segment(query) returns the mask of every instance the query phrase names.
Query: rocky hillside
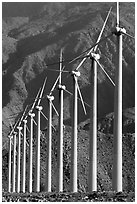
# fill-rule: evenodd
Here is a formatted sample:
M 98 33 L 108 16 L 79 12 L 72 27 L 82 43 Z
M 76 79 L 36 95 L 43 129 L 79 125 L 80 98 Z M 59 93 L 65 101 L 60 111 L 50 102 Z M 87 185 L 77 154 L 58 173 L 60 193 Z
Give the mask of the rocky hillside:
M 40 86 L 42 86 L 43 81 L 46 76 L 48 77 L 47 84 L 44 94 L 45 95 L 49 92 L 58 74 L 47 69 L 59 69 L 59 65 L 54 62 L 59 62 L 59 57 L 60 49 L 63 48 L 63 56 L 64 60 L 72 59 L 80 54 L 94 44 L 97 39 L 109 9 L 112 5 L 112 10 L 104 32 L 102 36 L 107 36 L 114 28 L 116 21 L 116 3 L 88 3 L 69 2 L 65 3 L 53 2 L 36 4 L 32 3 L 3 3 L 3 30 L 2 37 L 3 41 L 2 78 L 2 95 L 3 109 L 2 116 L 3 160 L 3 168 L 6 169 L 7 164 L 7 135 L 10 131 L 9 118 L 13 124 L 20 116 L 26 105 L 32 103 Z M 134 115 L 135 85 L 135 40 L 125 36 L 123 38 L 123 108 L 127 114 L 123 113 L 123 124 L 124 130 L 123 142 L 124 161 L 130 161 L 124 164 L 124 189 L 133 191 L 134 187 L 134 119 L 130 118 L 130 115 Z M 99 161 L 98 169 L 99 177 L 99 188 L 106 190 L 111 188 L 111 156 L 112 152 L 113 128 L 113 114 L 114 96 L 114 88 L 108 80 L 100 68 L 98 68 L 98 135 L 99 145 L 98 149 Z M 89 117 L 89 107 L 87 106 L 88 115 L 84 115 L 81 104 L 79 102 L 79 145 L 78 149 L 79 153 L 79 173 L 80 189 L 86 190 L 87 167 L 80 165 L 82 164 L 87 166 L 88 162 L 88 155 L 87 150 L 89 130 L 88 131 Z M 114 81 L 114 77 L 116 66 L 116 55 L 117 51 L 116 42 L 116 37 L 112 36 L 98 46 L 97 52 L 101 55 L 100 62 L 104 67 Z M 64 105 L 64 123 L 66 127 L 64 139 L 64 149 L 66 147 L 64 155 L 64 163 L 66 160 L 65 172 L 65 188 L 68 189 L 69 181 L 69 157 L 68 153 L 70 149 L 71 123 L 71 104 L 72 96 L 65 94 Z M 135 30 L 135 7 L 134 3 L 120 3 L 120 24 L 126 29 L 128 33 L 134 36 Z M 90 72 L 91 62 L 88 58 L 80 69 L 81 74 L 79 82 L 85 102 L 90 103 Z M 46 122 L 43 118 L 42 124 L 42 128 L 44 136 L 41 138 L 44 151 L 42 151 L 42 158 L 45 158 L 46 140 Z M 72 91 L 72 79 L 65 72 L 63 75 L 63 82 L 69 91 Z M 70 71 L 77 66 L 80 60 L 70 64 L 66 63 L 66 70 Z M 41 103 L 44 108 L 43 112 L 47 115 L 47 102 L 44 98 Z M 54 91 L 55 100 L 54 102 L 58 110 L 58 90 Z M 56 139 L 53 135 L 54 140 L 53 151 L 55 162 L 56 160 Z M 55 114 L 53 122 L 57 129 L 58 119 Z M 3 171 L 3 179 L 6 180 L 7 171 Z M 42 169 L 44 179 L 45 165 L 43 162 Z M 54 135 L 58 135 L 56 130 Z M 53 180 L 54 186 L 56 182 Z M 6 185 L 2 188 L 6 189 Z
M 15 193 L 11 195 L 12 194 L 7 193 L 3 193 L 2 201 L 5 202 L 98 202 L 96 201 L 103 202 L 135 202 L 134 195 L 133 193 L 116 193 L 109 191 L 111 192 L 95 192 L 91 194 L 78 192 L 79 193 L 66 193 L 68 192 L 60 193 L 37 193 L 27 194 L 29 193 L 23 194 L 19 194 Z
M 114 117 L 113 113 L 107 115 L 103 118 L 98 121 L 98 134 L 97 143 L 98 165 L 98 191 L 112 191 L 112 162 L 113 140 L 113 121 Z M 123 112 L 123 166 L 123 188 L 124 192 L 134 192 L 135 186 L 135 135 L 134 131 L 135 127 L 134 109 L 128 109 Z M 88 190 L 88 167 L 89 157 L 88 153 L 89 139 L 89 129 L 90 123 L 89 119 L 79 124 L 78 129 L 78 188 L 80 192 L 86 193 Z M 66 125 L 64 129 L 64 150 L 63 157 L 64 179 L 64 191 L 69 192 L 70 186 L 70 182 L 71 146 L 71 132 L 72 130 L 70 126 Z M 47 154 L 47 131 L 46 129 L 42 131 L 41 138 L 41 191 L 44 192 L 45 188 L 46 168 L 47 168 L 46 162 Z M 57 177 L 56 173 L 57 165 L 57 152 L 58 130 L 58 126 L 55 126 L 56 130 L 53 130 L 52 147 L 52 192 L 56 191 L 56 181 Z M 7 179 L 8 167 L 7 163 L 8 159 L 8 150 L 4 149 L 3 152 L 3 190 L 7 191 Z M 36 136 L 34 133 L 33 148 L 33 180 L 35 183 L 35 160 Z M 27 162 L 28 164 L 29 152 L 29 148 L 27 145 Z M 27 182 L 26 185 L 27 188 Z

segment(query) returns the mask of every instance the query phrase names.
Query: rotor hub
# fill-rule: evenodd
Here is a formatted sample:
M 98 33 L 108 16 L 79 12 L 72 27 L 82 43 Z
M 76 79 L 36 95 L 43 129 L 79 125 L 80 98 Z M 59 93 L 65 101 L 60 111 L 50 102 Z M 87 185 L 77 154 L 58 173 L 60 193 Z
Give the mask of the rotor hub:
M 76 77 L 80 77 L 80 72 L 78 71 L 72 71 L 72 75 L 75 75 Z
M 29 116 L 32 117 L 36 116 L 35 115 L 35 113 L 33 113 L 29 112 Z
M 117 35 L 124 34 L 126 34 L 126 29 L 124 28 L 122 28 L 118 26 L 116 26 L 114 32 L 113 33 Z
M 28 121 L 24 119 L 23 121 L 26 125 L 27 122 Z
M 51 101 L 55 100 L 54 99 L 54 96 L 47 95 L 47 99 Z
M 44 108 L 41 106 L 36 106 L 36 109 L 40 111 Z
M 23 128 L 19 126 L 19 127 L 16 128 L 21 131 Z
M 58 88 L 62 90 L 66 90 L 66 86 L 64 85 L 59 85 Z
M 89 58 L 94 58 L 95 60 L 99 60 L 100 59 L 100 55 L 95 53 L 91 53 L 91 57 Z

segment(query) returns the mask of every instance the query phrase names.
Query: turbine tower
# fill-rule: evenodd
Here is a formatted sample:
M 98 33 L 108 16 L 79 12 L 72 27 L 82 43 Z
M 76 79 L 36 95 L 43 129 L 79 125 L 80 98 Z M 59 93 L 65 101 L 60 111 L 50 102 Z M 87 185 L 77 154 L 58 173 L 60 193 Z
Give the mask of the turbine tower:
M 41 90 L 40 96 L 36 107 L 37 111 L 37 130 L 36 145 L 36 171 L 35 180 L 36 178 L 35 183 L 36 181 L 35 186 L 35 191 L 38 192 L 40 191 L 40 136 L 41 132 L 40 128 L 41 120 L 40 121 L 41 117 L 41 112 L 43 108 L 44 107 L 40 106 L 40 104 L 42 97 L 45 86 L 47 79 L 48 78 L 45 78 L 42 89 Z
M 17 163 L 17 193 L 21 192 L 20 191 L 20 185 L 21 171 L 20 172 L 21 168 L 20 166 L 21 162 L 21 133 L 22 135 L 21 130 L 24 128 L 20 127 L 20 126 L 24 116 L 27 109 L 27 105 L 26 107 L 21 118 L 17 127 L 18 131 L 18 148 Z
M 11 190 L 11 150 L 12 140 L 12 136 L 9 136 L 9 156 L 8 160 L 9 158 L 8 163 L 8 191 L 10 194 Z
M 32 105 L 32 106 L 25 118 L 25 121 L 29 115 L 30 117 L 30 130 L 29 145 L 29 167 L 28 172 L 29 170 L 28 175 L 28 190 L 30 194 L 32 191 L 32 174 L 33 164 L 32 166 L 33 160 L 32 161 L 33 157 L 33 128 L 35 127 L 33 127 L 35 120 L 34 121 L 35 113 L 34 115 L 33 110 L 38 99 L 39 94 L 41 89 L 39 89 L 39 90 L 33 104 Z
M 11 131 L 9 135 L 8 134 L 9 142 L 9 151 L 8 164 L 8 192 L 11 192 L 11 155 L 12 147 L 11 147 L 13 143 L 12 142 L 13 135 L 11 135 Z M 13 127 L 10 121 L 10 125 L 13 130 Z
M 46 190 L 47 192 L 51 192 L 51 178 L 52 174 L 51 170 L 52 170 L 51 166 L 52 162 L 51 164 L 52 160 L 52 101 L 54 100 L 54 96 L 47 95 L 48 103 L 48 107 L 49 111 L 48 116 L 48 134 L 47 149 L 47 170 L 46 185 Z
M 122 190 L 122 47 L 123 35 L 125 35 L 129 37 L 134 39 L 134 37 L 127 33 L 125 29 L 120 27 L 119 6 L 119 2 L 117 2 L 117 20 L 116 27 L 114 33 L 116 35 L 117 39 L 117 51 L 118 49 L 117 58 L 117 67 L 115 73 L 115 82 L 116 86 L 115 88 L 114 107 L 114 134 L 113 153 L 113 163 L 112 182 L 112 186 L 114 191 L 121 192 Z
M 60 70 L 59 85 L 58 87 L 59 91 L 59 108 L 60 106 L 59 111 L 59 132 L 57 144 L 57 190 L 58 192 L 62 192 L 63 190 L 63 99 L 64 91 L 66 87 L 63 85 L 62 84 L 62 77 L 61 79 L 62 72 L 61 74 L 62 69 L 62 65 L 63 59 L 62 54 L 62 50 L 61 48 L 60 55 L 60 68 L 59 72 Z
M 78 70 L 87 58 L 89 55 L 92 61 L 91 68 L 91 94 L 92 92 L 91 99 L 91 111 L 90 115 L 91 121 L 90 128 L 89 147 L 89 165 L 88 186 L 88 190 L 91 194 L 92 191 L 97 191 L 97 63 L 101 64 L 98 61 L 100 57 L 99 55 L 95 53 L 96 50 L 98 45 L 101 41 L 101 37 L 105 28 L 109 16 L 112 8 L 110 8 L 102 28 L 99 36 L 96 43 L 95 44 L 90 50 L 87 55 L 81 62 L 76 69 L 77 70 Z M 109 77 L 105 70 L 104 70 L 102 66 L 101 67 L 107 76 L 108 77 Z M 112 35 L 112 34 L 108 36 L 107 37 L 107 38 Z
M 52 157 L 51 159 L 52 152 L 51 154 L 52 146 L 52 126 L 54 129 L 54 126 L 52 124 L 52 107 L 53 107 L 57 115 L 59 116 L 59 115 L 54 105 L 53 104 L 54 96 L 52 96 L 52 92 L 54 91 L 59 79 L 60 79 L 61 73 L 62 71 L 63 73 L 64 66 L 61 71 L 60 72 L 60 73 L 52 87 L 49 94 L 47 95 L 48 103 L 48 107 L 49 111 L 48 116 L 48 135 L 47 150 L 47 169 L 46 184 L 46 190 L 47 192 L 51 192 L 51 175 L 52 177 L 51 172 L 52 174 L 51 169 L 51 163 Z
M 20 172 L 21 174 L 20 169 L 20 155 L 21 151 L 20 147 L 21 143 L 21 130 L 24 128 L 20 127 L 17 127 L 18 131 L 18 149 L 17 153 L 18 151 L 17 158 L 17 193 L 21 192 L 20 191 Z
M 72 124 L 72 129 L 71 146 L 71 170 L 70 174 L 71 172 L 70 184 L 71 192 L 77 192 L 77 121 L 78 123 L 77 118 L 77 111 L 78 107 L 77 102 L 77 87 L 76 82 L 77 84 L 77 77 L 80 76 L 80 72 L 73 72 L 73 109 L 72 113 L 73 113 L 72 121 L 73 119 Z
M 16 138 L 17 132 L 14 131 L 19 121 L 19 119 L 18 119 L 15 124 L 10 134 L 10 137 L 13 133 L 13 159 L 12 174 L 12 192 L 15 192 L 16 190 Z
M 13 132 L 14 136 L 13 134 L 13 162 L 12 177 L 12 192 L 15 192 L 16 190 L 16 138 L 17 132 Z
M 21 192 L 25 193 L 25 188 L 26 174 L 26 141 L 27 127 L 27 121 L 25 118 L 23 121 L 24 125 L 23 130 L 23 148 L 22 163 L 22 170 L 21 185 Z
M 86 111 L 83 100 L 78 83 L 78 77 L 80 76 L 80 72 L 78 71 L 72 71 L 73 81 L 73 104 L 72 115 L 73 113 L 72 120 L 72 128 L 71 145 L 71 168 L 70 172 L 71 176 L 70 181 L 70 188 L 71 192 L 77 192 L 77 174 L 77 133 L 78 115 L 78 101 L 77 103 L 78 95 L 78 91 L 79 93 L 81 102 L 84 109 L 85 115 L 86 113 Z
M 121 192 L 122 190 L 122 41 L 123 35 L 121 34 L 126 34 L 126 30 L 124 28 L 120 28 L 119 21 L 119 4 L 117 1 L 117 20 L 116 29 L 115 33 L 117 38 L 117 48 L 118 52 L 117 57 L 117 67 L 115 73 L 115 81 L 116 85 L 115 89 L 114 106 L 114 135 L 113 154 L 113 171 L 112 176 L 113 174 L 112 181 L 112 186 L 114 191 Z

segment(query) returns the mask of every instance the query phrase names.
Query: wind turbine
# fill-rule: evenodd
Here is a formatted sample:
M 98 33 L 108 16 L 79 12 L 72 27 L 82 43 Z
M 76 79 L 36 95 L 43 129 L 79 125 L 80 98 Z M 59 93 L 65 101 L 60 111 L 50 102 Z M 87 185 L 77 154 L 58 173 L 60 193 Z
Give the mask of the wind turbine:
M 71 171 L 70 186 L 71 192 L 77 192 L 77 133 L 78 115 L 78 91 L 79 93 L 80 98 L 83 108 L 84 112 L 86 115 L 86 110 L 82 96 L 78 83 L 78 77 L 80 76 L 80 72 L 78 71 L 72 71 L 73 83 L 73 107 L 72 112 L 73 116 L 72 117 L 72 128 L 71 145 Z
M 17 132 L 14 132 L 13 139 L 13 163 L 12 178 L 12 192 L 15 192 L 16 190 L 16 179 L 15 181 L 16 177 L 16 138 Z
M 17 193 L 21 192 L 20 191 L 20 178 L 21 174 L 20 169 L 20 161 L 21 149 L 21 145 L 20 147 L 21 143 L 21 133 L 22 135 L 21 130 L 24 129 L 20 126 L 24 116 L 26 112 L 28 106 L 27 105 L 24 111 L 17 127 L 18 131 L 18 147 L 17 162 Z
M 95 52 L 99 43 L 102 41 L 101 38 L 109 16 L 112 8 L 110 8 L 104 23 L 97 41 L 93 47 L 92 45 L 92 47 L 85 58 L 84 58 L 75 70 L 78 70 L 87 58 L 87 56 L 90 56 L 92 61 L 91 70 L 91 94 L 92 92 L 91 99 L 91 111 L 90 115 L 91 121 L 90 129 L 89 146 L 89 170 L 88 183 L 89 181 L 88 187 L 89 192 L 96 191 L 97 191 L 97 61 L 100 66 L 100 64 L 98 61 L 100 58 L 101 57 L 97 54 Z M 110 78 L 101 65 L 101 67 L 109 79 L 111 79 Z M 112 33 L 107 37 L 107 38 L 112 35 Z M 112 79 L 111 82 L 113 82 Z M 114 86 L 114 83 L 113 84 Z
M 63 149 L 63 91 L 66 90 L 66 87 L 61 85 L 61 74 L 63 71 L 65 67 L 64 65 L 62 69 L 62 61 L 63 63 L 62 56 L 62 52 L 61 50 L 60 57 L 60 73 L 55 82 L 50 92 L 49 96 L 51 96 L 52 92 L 54 91 L 56 86 L 59 80 L 59 87 L 58 87 L 60 92 L 59 96 L 60 104 L 59 126 L 59 132 L 58 151 L 58 176 L 59 180 L 57 182 L 57 189 L 58 191 L 62 191 L 63 189 Z M 74 94 L 73 104 L 76 104 L 72 107 L 75 111 L 75 113 L 73 117 L 74 119 L 73 118 L 72 143 L 72 165 L 71 173 L 72 177 L 71 183 L 72 188 L 71 188 L 73 192 L 76 192 L 77 190 L 77 90 L 78 90 L 84 111 L 86 114 L 86 111 L 80 90 L 77 80 L 77 77 L 80 76 L 80 72 L 78 71 L 72 71 L 72 74 L 74 82 L 74 87 L 75 85 L 74 92 L 73 96 Z M 51 128 L 51 124 L 49 122 L 49 128 Z M 52 114 L 50 113 L 49 115 L 49 119 L 50 118 Z M 49 105 L 49 113 L 50 111 L 50 107 L 53 107 Z M 48 150 L 49 152 L 47 153 L 50 153 L 50 150 Z M 50 147 L 50 144 L 47 146 Z M 48 166 L 50 165 L 48 162 Z M 52 103 L 51 104 L 52 106 Z M 50 139 L 50 136 L 49 137 Z M 73 139 L 74 138 L 76 139 Z
M 41 117 L 41 112 L 43 108 L 44 107 L 40 106 L 40 104 L 42 97 L 45 86 L 46 85 L 47 77 L 46 77 L 44 81 L 43 86 L 41 90 L 40 96 L 36 107 L 37 111 L 37 130 L 36 145 L 36 175 L 35 180 L 36 178 L 35 188 L 36 192 L 39 192 L 40 190 L 40 132 L 41 134 L 40 125 L 41 119 L 40 115 Z
M 60 55 L 60 64 L 59 85 L 58 87 L 59 91 L 59 107 L 60 105 L 59 112 L 59 133 L 57 143 L 57 190 L 58 192 L 62 192 L 63 190 L 63 98 L 65 87 L 66 86 L 62 85 L 62 77 L 61 79 L 62 72 L 61 74 L 62 68 L 62 63 L 63 59 L 62 54 L 62 50 L 61 48 Z
M 48 111 L 49 109 L 48 118 L 48 134 L 47 149 L 47 170 L 46 185 L 46 190 L 47 192 L 51 192 L 51 165 L 52 157 L 51 159 L 52 153 L 52 125 L 53 127 L 52 122 L 52 107 L 54 107 L 55 108 L 52 101 L 54 100 L 54 96 L 51 95 L 51 91 L 49 95 L 47 95 L 48 105 Z
M 12 136 L 9 136 L 9 152 L 8 165 L 8 192 L 11 192 L 11 150 L 12 140 Z
M 48 107 L 49 111 L 48 116 L 48 134 L 47 149 L 47 171 L 46 186 L 46 190 L 47 192 L 51 192 L 51 156 L 52 152 L 51 154 L 52 150 L 52 101 L 54 100 L 54 96 L 47 95 L 48 103 Z
M 9 179 L 8 188 L 10 191 L 10 181 L 11 173 L 10 175 L 11 167 L 11 150 L 10 152 L 11 144 L 11 138 L 13 134 L 13 159 L 12 174 L 12 192 L 14 192 L 17 190 L 15 189 L 16 185 L 15 187 L 16 181 L 15 182 L 16 174 L 16 138 L 17 132 L 14 131 L 19 121 L 19 119 L 18 119 L 15 124 L 10 133 L 9 138 L 10 139 L 9 144 L 9 152 L 10 150 L 9 155 Z
M 27 130 L 30 132 L 27 125 L 27 121 L 28 113 L 30 112 L 28 112 L 25 117 L 22 121 L 23 121 L 23 145 L 22 160 L 22 169 L 21 184 L 21 192 L 25 193 L 25 192 L 26 187 L 25 189 L 26 185 L 25 187 L 26 175 L 26 145 L 27 141 L 26 143 Z
M 24 126 L 25 130 L 26 128 L 26 121 L 28 116 L 30 116 L 30 130 L 29 145 L 29 169 L 28 176 L 29 174 L 28 179 L 28 190 L 31 194 L 32 190 L 32 165 L 33 149 L 33 125 L 35 114 L 34 115 L 33 110 L 38 99 L 38 97 L 40 93 L 41 88 L 40 90 L 39 88 L 39 90 L 34 101 L 34 103 L 33 103 L 31 108 L 28 112 L 24 119 L 25 122 L 24 123 L 25 128 Z M 23 188 L 25 188 L 25 169 L 23 166 L 23 175 L 24 175 L 22 179 L 23 179 Z M 26 156 L 24 151 L 24 157 L 22 158 L 26 159 Z M 24 166 L 25 165 L 25 161 L 23 161 Z M 25 139 L 24 142 L 25 144 Z M 25 151 L 25 148 L 24 149 Z
M 133 38 L 135 38 L 128 34 L 127 34 L 125 29 L 120 27 L 119 9 L 119 2 L 117 2 L 117 21 L 115 30 L 114 34 L 116 35 L 117 39 L 117 47 L 118 51 L 117 58 L 117 68 L 115 71 L 115 82 L 116 86 L 115 88 L 114 107 L 114 135 L 113 154 L 113 163 L 112 182 L 112 186 L 114 191 L 121 192 L 122 190 L 122 45 L 123 35 Z
M 8 136 L 9 140 L 9 151 L 8 164 L 8 192 L 11 192 L 11 151 L 12 149 L 11 148 L 13 135 L 9 134 Z M 13 130 L 13 127 L 10 121 L 10 125 Z
M 60 55 L 60 64 L 59 75 L 56 80 L 50 92 L 49 96 L 51 96 L 52 92 L 54 91 L 56 86 L 59 80 L 58 90 L 59 89 L 59 121 L 59 131 L 57 145 L 57 190 L 58 192 L 62 192 L 63 190 L 63 100 L 64 90 L 67 88 L 63 85 L 62 84 L 62 73 L 65 67 L 62 68 L 63 59 L 62 54 L 62 50 L 61 48 Z M 50 128 L 51 128 L 50 122 L 49 124 L 49 133 L 51 132 Z M 51 148 L 48 150 L 48 154 L 50 154 Z M 49 122 L 50 120 L 51 114 L 50 112 L 49 117 Z M 48 166 L 50 166 L 50 162 L 48 160 Z M 50 173 L 51 170 L 48 170 L 50 176 L 51 176 Z M 51 137 L 49 134 L 49 138 Z M 50 143 L 48 146 L 50 147 Z M 49 107 L 51 107 L 50 105 Z M 49 159 L 49 156 L 48 157 Z
M 61 78 L 61 73 L 62 73 L 65 67 L 63 67 L 63 69 L 60 64 L 60 71 L 60 72 L 56 80 L 51 89 L 49 94 L 47 95 L 48 103 L 48 107 L 49 111 L 48 116 L 48 134 L 47 151 L 47 168 L 46 185 L 46 190 L 47 192 L 51 192 L 51 155 L 52 145 L 51 147 L 52 143 L 52 125 L 53 127 L 52 122 L 52 107 L 53 107 L 57 115 L 59 116 L 59 115 L 52 101 L 54 100 L 54 96 L 52 96 L 53 91 L 54 91 L 57 84 L 60 79 L 60 83 L 61 81 L 60 76 Z M 60 168 L 59 172 L 60 176 L 59 181 L 57 185 L 58 190 L 62 190 L 61 184 L 62 180 L 62 160 L 60 157 L 60 165 L 59 163 Z M 61 112 L 62 112 L 60 116 L 62 117 L 63 112 L 62 111 L 62 107 L 63 107 L 61 104 Z M 60 155 L 62 154 L 62 150 L 60 150 Z M 62 119 L 60 119 L 60 120 L 62 124 Z M 60 145 L 62 143 L 62 139 L 60 141 L 61 142 Z M 62 135 L 61 134 L 61 139 L 62 137 Z M 62 71 L 61 69 L 62 68 Z M 61 86 L 60 87 L 61 89 Z
M 27 121 L 25 118 L 23 121 L 24 124 L 23 129 L 23 148 L 22 163 L 22 170 L 21 185 L 21 192 L 25 193 L 25 187 L 26 173 L 26 142 L 27 128 Z

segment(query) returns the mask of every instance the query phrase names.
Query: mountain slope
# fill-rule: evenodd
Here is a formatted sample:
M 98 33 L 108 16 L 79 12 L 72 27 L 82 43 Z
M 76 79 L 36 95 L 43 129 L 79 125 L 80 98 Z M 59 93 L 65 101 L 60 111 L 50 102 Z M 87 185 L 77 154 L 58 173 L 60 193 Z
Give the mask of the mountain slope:
M 19 93 L 16 93 L 20 99 L 20 94 L 23 95 L 26 90 L 28 94 L 27 101 L 31 97 L 35 96 L 38 89 L 37 85 L 34 89 L 36 92 L 30 90 L 37 80 L 39 85 L 42 85 L 42 81 L 38 81 L 40 74 L 41 76 L 48 75 L 49 80 L 53 76 L 46 89 L 47 93 L 53 84 L 57 74 L 46 70 L 45 64 L 53 63 L 58 61 L 61 47 L 64 47 L 64 59 L 70 59 L 77 55 L 91 46 L 96 40 L 100 31 L 109 8 L 112 4 L 106 6 L 106 4 L 91 3 L 83 4 L 76 3 L 73 8 L 73 3 L 59 3 L 55 4 L 49 3 L 44 6 L 37 18 L 36 17 L 23 25 L 9 31 L 7 37 L 4 36 L 3 45 L 4 54 L 3 59 L 3 107 L 7 109 L 8 105 L 12 108 L 14 105 L 19 105 L 23 110 L 23 106 L 26 101 L 26 97 L 23 99 L 22 104 L 18 103 L 14 98 L 13 90 L 17 82 L 16 78 L 18 77 L 20 82 L 25 88 L 19 88 Z M 123 50 L 123 108 L 126 108 L 134 106 L 134 90 L 135 92 L 134 83 L 134 40 L 124 37 Z M 99 117 L 105 114 L 113 111 L 113 105 L 114 89 L 108 81 L 100 69 L 98 69 L 98 95 Z M 114 36 L 99 45 L 99 52 L 101 56 L 101 60 L 100 61 L 114 80 L 114 72 L 116 65 L 115 58 L 116 60 L 116 40 Z M 134 23 L 134 3 L 129 3 L 125 8 L 125 4 L 121 4 L 121 12 L 123 15 L 121 23 L 122 25 L 126 26 L 127 32 L 133 35 L 134 33 L 134 24 L 131 24 L 131 17 Z M 84 94 L 84 97 L 89 104 L 90 101 L 90 96 L 85 94 L 90 90 L 89 83 L 90 85 L 90 60 L 87 60 L 80 69 L 81 75 L 79 82 Z M 115 24 L 115 8 L 113 8 L 103 36 L 110 33 L 110 28 Z M 70 86 L 70 79 L 64 80 L 69 90 L 73 89 L 71 84 Z M 67 65 L 66 69 L 70 70 L 78 64 L 78 61 L 72 65 Z M 15 108 L 13 108 L 12 113 L 17 113 Z M 58 69 L 58 65 L 50 67 L 53 68 Z M 88 32 L 90 33 L 91 38 L 89 37 Z M 129 29 L 129 24 L 131 25 Z
M 63 56 L 64 60 L 72 59 L 87 49 L 95 43 L 97 39 L 109 9 L 112 5 L 113 8 L 105 29 L 103 36 L 107 36 L 114 28 L 116 20 L 116 5 L 113 3 L 70 3 L 72 2 L 62 3 L 46 3 L 34 5 L 33 3 L 23 5 L 21 13 L 19 8 L 22 4 L 13 3 L 10 11 L 10 3 L 7 8 L 9 12 L 3 11 L 3 84 L 2 88 L 3 116 L 3 130 L 2 134 L 3 140 L 3 151 L 7 152 L 7 144 L 8 140 L 7 135 L 10 131 L 10 127 L 8 118 L 11 116 L 11 122 L 14 123 L 21 114 L 26 105 L 32 103 L 40 86 L 42 86 L 45 77 L 49 76 L 44 94 L 45 95 L 49 92 L 58 74 L 47 69 L 48 68 L 55 69 L 59 69 L 59 64 L 53 63 L 59 61 L 60 48 L 63 48 Z M 113 131 L 112 116 L 108 119 L 106 115 L 113 112 L 114 104 L 114 88 L 108 80 L 100 68 L 98 68 L 98 125 L 103 133 L 99 134 L 98 138 L 103 137 L 103 142 L 98 145 L 103 147 L 99 152 L 99 165 L 98 169 L 100 185 L 99 188 L 101 188 L 102 182 L 105 189 L 111 188 L 111 179 L 110 168 L 112 164 L 110 159 L 112 147 Z M 134 120 L 130 116 L 130 107 L 134 113 L 135 87 L 135 51 L 134 40 L 123 35 L 123 110 L 129 108 L 123 120 L 124 146 L 124 151 L 130 151 L 129 155 L 133 157 L 132 161 L 134 162 L 134 153 L 129 150 L 130 144 L 134 150 Z M 117 47 L 116 46 L 116 36 L 112 36 L 100 44 L 97 51 L 101 57 L 100 61 L 114 81 L 115 76 Z M 135 7 L 134 3 L 120 3 L 120 12 L 121 26 L 125 27 L 128 33 L 134 36 L 135 18 Z M 79 82 L 82 92 L 84 100 L 90 105 L 90 76 L 91 62 L 88 58 L 80 69 L 81 75 L 79 78 Z M 67 147 L 70 149 L 71 124 L 71 105 L 72 97 L 65 93 L 64 106 L 64 123 L 67 128 L 65 139 Z M 79 132 L 79 154 L 84 156 L 81 158 L 84 164 L 88 162 L 87 154 L 88 137 L 89 134 L 87 130 L 85 131 L 83 126 Z M 82 123 L 86 123 L 89 118 L 90 110 L 87 105 L 87 116 L 84 115 L 81 104 L 79 101 L 79 116 L 78 121 L 80 128 Z M 63 82 L 66 86 L 68 90 L 72 92 L 72 80 L 65 72 L 63 75 Z M 71 64 L 66 63 L 66 70 L 70 71 L 78 65 L 81 59 Z M 87 167 L 81 165 L 78 169 L 82 172 L 78 175 L 86 177 L 87 173 Z M 48 111 L 46 97 L 42 100 L 43 112 L 47 115 Z M 127 182 L 131 181 L 132 184 L 135 177 L 128 173 L 130 179 L 125 178 L 124 182 L 126 183 L 124 188 L 128 191 Z M 54 92 L 56 108 L 59 109 L 58 96 L 58 90 Z M 46 131 L 47 122 L 43 118 L 42 123 L 42 130 Z M 57 126 L 59 120 L 54 113 L 53 125 Z M 124 174 L 126 176 L 126 171 L 130 171 L 130 163 L 128 163 Z M 66 175 L 69 174 L 69 164 L 66 163 Z M 109 157 L 102 156 L 103 152 L 107 152 Z M 80 188 L 86 189 L 86 183 L 82 183 L 83 187 Z M 111 146 L 108 153 L 106 144 Z M 66 189 L 69 177 L 66 176 Z M 130 133 L 133 141 L 128 142 L 130 139 Z M 87 182 L 83 177 L 80 181 Z M 106 167 L 107 159 L 110 165 Z M 130 190 L 134 190 L 134 185 L 132 185 Z M 85 139 L 82 144 L 82 135 Z M 125 161 L 127 153 L 125 154 L 124 159 Z M 107 129 L 110 124 L 110 130 Z M 130 118 L 126 121 L 126 117 Z M 104 120 L 108 120 L 107 124 Z M 106 177 L 106 181 L 102 180 Z M 43 155 L 47 154 L 43 152 Z

